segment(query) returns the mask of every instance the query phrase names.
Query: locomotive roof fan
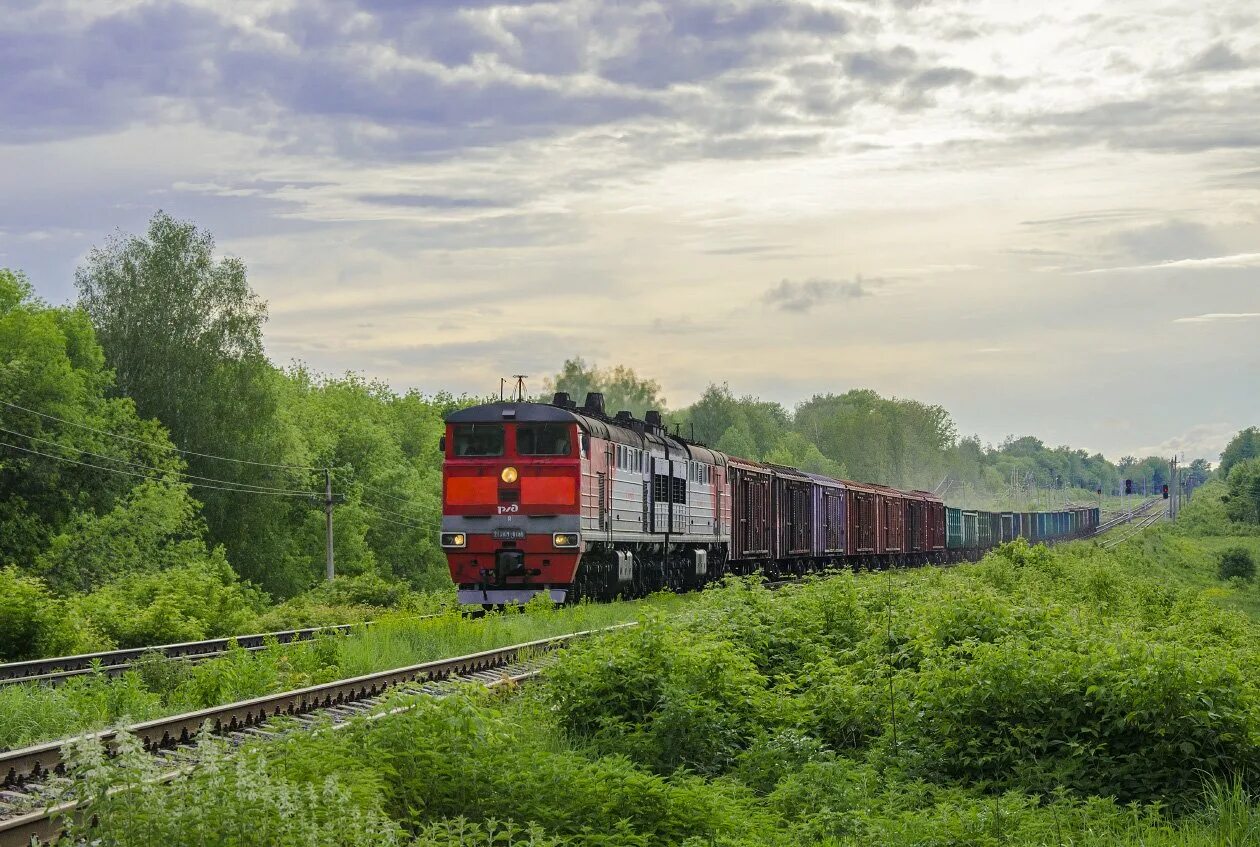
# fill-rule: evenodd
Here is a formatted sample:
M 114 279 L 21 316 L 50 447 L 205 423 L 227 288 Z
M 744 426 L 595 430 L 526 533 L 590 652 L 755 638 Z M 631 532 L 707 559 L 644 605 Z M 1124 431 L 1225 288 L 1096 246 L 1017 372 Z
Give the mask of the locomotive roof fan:
M 584 407 L 584 411 L 598 417 L 604 417 L 605 415 L 603 394 L 599 392 L 588 392 L 586 396 Z

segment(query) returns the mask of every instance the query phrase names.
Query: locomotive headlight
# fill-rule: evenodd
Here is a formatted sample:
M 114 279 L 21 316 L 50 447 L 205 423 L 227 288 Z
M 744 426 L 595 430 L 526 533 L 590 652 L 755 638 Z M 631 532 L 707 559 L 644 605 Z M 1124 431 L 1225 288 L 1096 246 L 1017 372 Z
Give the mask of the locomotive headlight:
M 553 545 L 558 548 L 572 548 L 578 546 L 580 538 L 577 533 L 553 533 Z
M 441 547 L 462 548 L 466 546 L 466 535 L 463 533 L 441 533 L 440 538 Z
M 505 483 L 510 484 L 516 482 L 519 477 L 518 471 L 515 467 L 509 466 L 504 468 L 501 474 L 501 480 Z

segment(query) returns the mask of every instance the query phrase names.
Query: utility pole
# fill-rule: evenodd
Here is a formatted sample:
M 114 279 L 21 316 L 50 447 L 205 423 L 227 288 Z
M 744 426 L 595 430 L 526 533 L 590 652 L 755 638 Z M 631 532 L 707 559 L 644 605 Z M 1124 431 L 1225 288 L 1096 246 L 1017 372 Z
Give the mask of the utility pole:
M 326 526 L 326 560 L 325 564 L 326 580 L 330 582 L 334 580 L 335 575 L 334 560 L 333 508 L 334 503 L 331 480 L 331 470 L 326 468 L 325 472 L 326 482 L 325 500 Z

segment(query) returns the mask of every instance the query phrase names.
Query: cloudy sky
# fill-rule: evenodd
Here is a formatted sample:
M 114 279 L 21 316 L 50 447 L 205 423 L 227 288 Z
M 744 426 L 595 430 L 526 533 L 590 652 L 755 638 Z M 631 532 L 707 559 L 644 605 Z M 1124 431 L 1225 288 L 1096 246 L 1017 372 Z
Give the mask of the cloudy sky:
M 485 393 L 506 373 L 553 374 L 566 356 L 627 365 L 659 378 L 672 405 L 686 405 L 712 380 L 789 404 L 815 393 L 862 387 L 946 405 L 963 430 L 993 441 L 1022 432 L 1110 454 L 1182 451 L 1214 458 L 1234 430 L 1260 422 L 1260 4 L 1247 0 L 1016 3 L 1009 0 L 680 0 L 676 2 L 433 0 L 192 0 L 182 3 L 117 0 L 7 0 L 0 24 L 0 264 L 25 269 L 47 300 L 71 299 L 73 268 L 114 230 L 138 231 L 157 207 L 212 229 L 222 250 L 242 257 L 271 310 L 267 344 L 277 362 L 301 359 L 324 371 L 361 370 L 399 386 Z

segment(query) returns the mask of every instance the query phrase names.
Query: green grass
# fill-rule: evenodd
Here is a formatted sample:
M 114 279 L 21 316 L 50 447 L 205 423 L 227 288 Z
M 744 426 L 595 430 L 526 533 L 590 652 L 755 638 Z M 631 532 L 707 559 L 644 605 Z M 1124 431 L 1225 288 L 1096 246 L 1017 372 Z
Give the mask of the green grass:
M 59 686 L 28 684 L 0 687 L 0 748 L 14 748 L 116 725 L 140 721 L 344 678 L 635 620 L 647 609 L 665 613 L 681 609 L 689 602 L 689 597 L 663 594 L 642 601 L 555 608 L 537 603 L 524 612 L 510 611 L 469 620 L 452 609 L 436 618 L 420 619 L 410 616 L 386 617 L 367 630 L 350 636 L 326 636 L 296 645 L 276 645 L 265 651 L 236 650 L 225 657 L 195 664 L 153 656 L 142 662 L 139 668 L 116 677 L 93 675 L 74 678 Z

